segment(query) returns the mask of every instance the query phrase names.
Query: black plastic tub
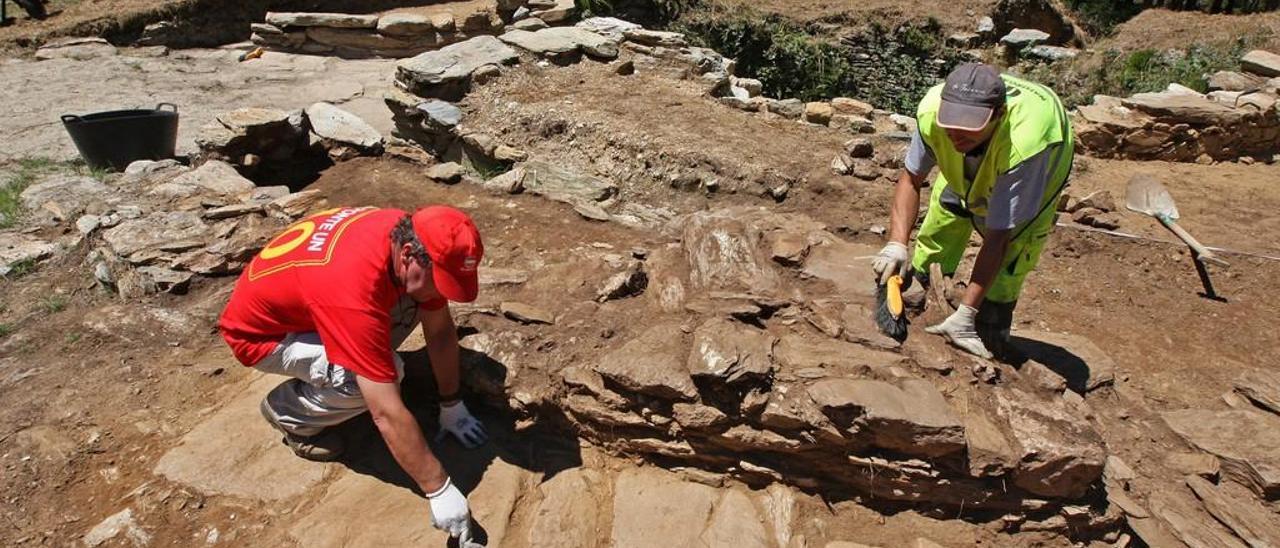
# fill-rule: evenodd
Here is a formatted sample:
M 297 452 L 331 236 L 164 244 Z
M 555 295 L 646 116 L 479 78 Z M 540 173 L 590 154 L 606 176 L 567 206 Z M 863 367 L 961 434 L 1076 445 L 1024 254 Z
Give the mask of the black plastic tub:
M 83 115 L 63 114 L 61 119 L 83 159 L 92 169 L 110 169 L 121 172 L 132 162 L 138 160 L 157 160 L 173 158 L 175 150 L 179 117 L 176 105 L 169 103 L 161 103 L 154 109 L 140 109 L 109 111 Z

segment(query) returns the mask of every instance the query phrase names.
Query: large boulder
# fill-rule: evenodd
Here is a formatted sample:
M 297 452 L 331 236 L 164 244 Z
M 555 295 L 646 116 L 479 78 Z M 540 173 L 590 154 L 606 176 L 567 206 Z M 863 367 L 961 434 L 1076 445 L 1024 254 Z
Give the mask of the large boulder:
M 433 97 L 449 100 L 460 100 L 469 89 L 472 75 L 479 68 L 492 65 L 505 65 L 515 63 L 519 58 L 518 52 L 495 37 L 486 35 L 480 36 L 397 62 L 397 81 L 409 91 L 423 97 Z
M 625 38 L 624 34 L 628 31 L 641 30 L 641 26 L 624 20 L 608 17 L 592 17 L 579 22 L 574 26 L 589 30 L 617 42 L 621 41 Z
M 1036 495 L 1058 498 L 1076 498 L 1084 495 L 1089 487 L 1101 479 L 1106 459 L 1106 450 L 1100 435 L 1081 420 L 1079 411 L 1068 409 L 1061 398 L 1038 398 L 1013 387 L 996 393 L 998 412 L 1008 424 L 1019 456 L 1017 468 L 1014 473 L 1014 484 Z
M 936 457 L 962 451 L 965 447 L 964 427 L 941 394 L 931 382 L 920 379 L 910 379 L 902 382 L 901 388 L 882 381 L 844 378 L 827 378 L 808 386 L 809 396 L 837 425 L 850 431 L 850 435 L 873 446 L 923 457 Z
M 425 36 L 433 32 L 434 28 L 429 17 L 423 14 L 411 13 L 390 13 L 384 15 L 378 20 L 377 27 L 378 33 L 389 36 L 402 37 L 410 37 Z
M 210 160 L 194 170 L 181 174 L 170 181 L 153 187 L 151 194 L 175 197 L 184 197 L 198 194 L 239 199 L 247 197 L 253 192 L 256 186 L 253 182 L 241 176 L 235 168 L 224 162 L 216 160 Z
M 1207 88 L 1211 91 L 1240 91 L 1253 90 L 1257 89 L 1265 84 L 1266 79 L 1255 75 L 1232 71 L 1218 71 L 1208 77 L 1207 82 Z
M 20 195 L 21 204 L 28 210 L 37 211 L 50 215 L 57 221 L 67 221 L 74 220 L 92 204 L 100 203 L 113 191 L 110 187 L 90 177 L 78 176 L 54 176 L 28 186 Z
M 617 349 L 603 356 L 594 366 L 594 370 L 604 377 L 628 390 L 668 400 L 693 401 L 699 394 L 685 364 L 686 351 L 679 325 L 658 325 L 647 330 Z

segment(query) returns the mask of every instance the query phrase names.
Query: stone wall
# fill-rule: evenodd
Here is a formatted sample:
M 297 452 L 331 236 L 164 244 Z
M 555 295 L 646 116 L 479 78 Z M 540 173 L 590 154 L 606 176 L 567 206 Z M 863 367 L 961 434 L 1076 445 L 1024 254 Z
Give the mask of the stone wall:
M 1268 80 L 1267 68 L 1259 64 L 1276 55 L 1252 51 L 1243 65 L 1255 74 L 1220 72 L 1208 77 L 1210 92 L 1206 95 L 1172 83 L 1165 92 L 1141 93 L 1125 99 L 1097 95 L 1093 104 L 1079 108 L 1074 118 L 1080 149 L 1095 157 L 1206 163 L 1235 160 L 1271 162 L 1280 150 L 1280 110 L 1277 106 L 1280 93 L 1280 78 L 1272 77 Z
M 433 50 L 477 36 L 499 34 L 504 26 L 503 20 L 494 8 L 477 10 L 459 17 L 445 11 L 429 15 L 414 13 L 396 13 L 361 15 L 313 13 L 268 13 L 265 22 L 253 24 L 251 42 L 273 50 L 313 54 L 326 54 L 344 57 L 409 57 Z

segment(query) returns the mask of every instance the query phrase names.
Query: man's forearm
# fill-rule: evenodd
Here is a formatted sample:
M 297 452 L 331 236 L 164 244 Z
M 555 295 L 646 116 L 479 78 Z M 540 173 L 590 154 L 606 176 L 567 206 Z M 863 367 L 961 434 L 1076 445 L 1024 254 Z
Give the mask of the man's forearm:
M 438 334 L 430 339 L 427 346 L 428 354 L 437 384 L 440 396 L 456 399 L 460 391 L 460 352 L 457 337 L 450 331 L 445 334 Z
M 985 236 L 974 265 L 969 284 L 962 299 L 962 303 L 971 307 L 978 308 L 997 275 L 1002 263 L 1008 246 L 1009 236 L 1009 231 L 988 231 L 989 233 Z
M 922 179 L 914 176 L 908 170 L 902 170 L 895 188 L 892 206 L 891 205 L 889 239 L 906 245 L 909 240 L 911 231 L 915 224 L 918 212 Z
M 374 421 L 394 458 L 425 493 L 431 493 L 443 487 L 447 477 L 447 473 L 427 445 L 419 424 L 407 408 L 400 405 L 399 409 L 391 409 L 374 415 Z

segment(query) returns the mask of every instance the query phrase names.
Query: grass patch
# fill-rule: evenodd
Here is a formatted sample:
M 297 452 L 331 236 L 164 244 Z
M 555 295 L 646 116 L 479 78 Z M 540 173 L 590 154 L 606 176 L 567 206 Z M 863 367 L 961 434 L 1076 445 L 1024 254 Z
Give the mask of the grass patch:
M 1222 70 L 1238 70 L 1240 57 L 1262 41 L 1262 37 L 1238 37 L 1234 42 L 1215 44 L 1192 44 L 1184 50 L 1162 51 L 1147 49 L 1124 53 L 1112 50 L 1103 52 L 1096 56 L 1080 58 L 1065 69 L 1062 65 L 1038 64 L 1024 71 L 1028 77 L 1051 87 L 1059 93 L 1068 108 L 1091 103 L 1093 95 L 1100 94 L 1126 98 L 1137 93 L 1162 91 L 1171 83 L 1177 83 L 1202 93 L 1207 92 L 1207 76 Z
M 512 166 L 506 163 L 472 159 L 470 166 L 480 180 L 487 181 L 505 173 L 511 170 Z
M 0 338 L 6 337 L 16 331 L 16 327 L 6 323 L 0 323 Z
M 41 300 L 41 307 L 43 311 L 49 314 L 54 314 L 65 310 L 67 304 L 67 300 L 64 296 L 58 295 L 51 295 Z
M 74 344 L 81 340 L 82 334 L 78 332 L 73 331 L 68 333 L 64 336 L 64 342 L 67 344 Z
M 36 261 L 32 259 L 26 259 L 9 264 L 10 271 L 6 275 L 7 278 L 14 279 L 24 276 L 34 271 L 37 267 Z

